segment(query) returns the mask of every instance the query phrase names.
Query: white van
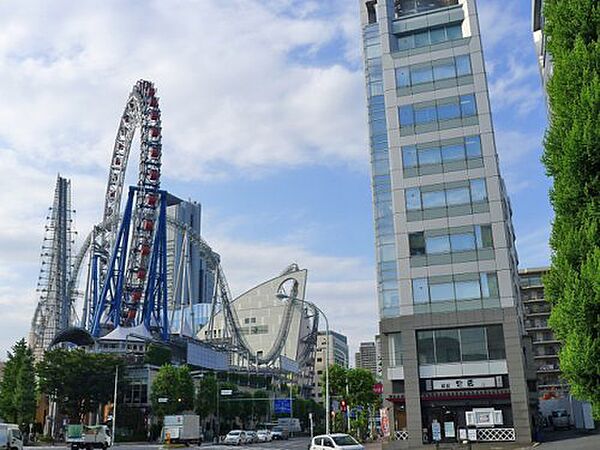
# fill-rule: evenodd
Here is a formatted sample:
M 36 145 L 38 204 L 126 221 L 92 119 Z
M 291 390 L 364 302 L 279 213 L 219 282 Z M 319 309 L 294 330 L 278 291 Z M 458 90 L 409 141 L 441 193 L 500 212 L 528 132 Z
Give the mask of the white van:
M 23 437 L 17 425 L 13 424 L 0 424 L 0 448 L 6 448 L 12 450 L 23 450 Z

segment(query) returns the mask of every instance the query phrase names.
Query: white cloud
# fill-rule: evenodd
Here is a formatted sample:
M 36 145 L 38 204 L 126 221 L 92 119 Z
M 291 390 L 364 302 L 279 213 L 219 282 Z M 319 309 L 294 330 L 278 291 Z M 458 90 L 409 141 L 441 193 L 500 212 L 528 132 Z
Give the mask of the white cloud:
M 287 0 L 264 2 L 258 0 L 206 1 L 179 0 L 138 2 L 74 0 L 0 2 L 0 123 L 0 165 L 4 174 L 0 181 L 0 354 L 18 337 L 27 333 L 36 298 L 35 290 L 46 212 L 50 206 L 57 172 L 73 180 L 76 228 L 83 234 L 100 218 L 109 157 L 120 115 L 131 86 L 142 77 L 156 82 L 163 112 L 165 181 L 262 176 L 270 171 L 299 165 L 340 164 L 366 169 L 366 133 L 357 5 L 347 1 L 326 2 Z M 335 278 L 356 284 L 357 307 L 373 302 L 372 282 L 362 278 L 350 279 L 322 267 L 327 262 L 358 275 L 361 262 L 322 257 L 292 246 L 281 259 L 274 254 L 282 249 L 268 246 L 261 254 L 257 245 L 251 267 L 264 257 L 263 270 L 231 269 L 230 280 L 242 288 L 274 274 L 296 254 L 314 272 L 314 295 L 330 303 L 344 295 Z M 320 51 L 333 43 L 344 52 L 327 63 L 319 63 Z M 219 250 L 228 261 L 236 260 L 243 245 Z M 293 60 L 297 49 L 317 55 L 310 62 Z M 134 146 L 130 172 L 135 172 L 137 155 Z
M 331 328 L 348 336 L 351 348 L 357 349 L 360 342 L 373 340 L 378 328 L 378 310 L 375 279 L 375 270 L 372 265 L 358 257 L 341 257 L 318 254 L 309 250 L 299 243 L 294 244 L 275 242 L 247 242 L 227 236 L 215 236 L 211 241 L 211 245 L 221 253 L 222 264 L 234 296 L 238 295 L 265 280 L 276 276 L 290 263 L 295 262 L 302 268 L 308 268 L 307 298 L 323 309 L 329 320 Z

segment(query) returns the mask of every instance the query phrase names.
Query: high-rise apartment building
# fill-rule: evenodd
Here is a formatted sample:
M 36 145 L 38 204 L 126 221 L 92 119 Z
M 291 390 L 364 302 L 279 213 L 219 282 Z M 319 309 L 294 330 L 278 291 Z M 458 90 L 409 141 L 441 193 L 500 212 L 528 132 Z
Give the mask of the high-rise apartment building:
M 359 350 L 355 355 L 355 364 L 356 368 L 360 368 L 368 370 L 372 372 L 375 377 L 377 377 L 377 350 L 375 342 L 364 342 L 360 343 Z
M 317 402 L 321 403 L 325 400 L 322 391 L 321 380 L 325 372 L 325 366 L 339 365 L 345 368 L 349 367 L 349 348 L 346 336 L 334 331 L 330 331 L 329 337 L 325 331 L 320 331 L 317 337 L 317 341 L 315 353 L 314 374 L 313 389 L 312 396 Z M 329 339 L 329 352 L 326 351 Z
M 209 319 L 211 306 L 215 283 L 215 274 L 213 269 L 209 268 L 207 260 L 198 246 L 192 244 L 190 235 L 181 229 L 169 227 L 167 233 L 167 250 L 168 254 L 167 263 L 168 267 L 167 278 L 170 309 L 172 309 L 171 326 L 173 332 L 188 335 L 194 335 Z M 183 224 L 197 236 L 201 236 L 201 205 L 193 201 L 185 201 L 170 194 L 168 198 L 167 215 L 179 223 Z M 182 323 L 181 319 L 182 310 L 184 319 Z
M 523 320 L 510 204 L 499 172 L 476 5 L 475 0 L 360 0 L 366 77 L 376 239 L 378 292 L 383 359 L 384 403 L 392 429 L 399 439 L 391 444 L 400 448 L 419 448 L 427 441 L 455 442 L 471 427 L 479 440 L 530 442 L 535 395 L 529 396 L 528 375 L 535 379 L 535 373 L 526 369 Z
M 544 21 L 543 8 L 544 0 L 532 0 L 532 27 L 537 56 L 543 84 L 545 89 L 553 71 L 553 67 L 550 55 L 547 51 L 546 40 L 548 39 L 544 33 Z

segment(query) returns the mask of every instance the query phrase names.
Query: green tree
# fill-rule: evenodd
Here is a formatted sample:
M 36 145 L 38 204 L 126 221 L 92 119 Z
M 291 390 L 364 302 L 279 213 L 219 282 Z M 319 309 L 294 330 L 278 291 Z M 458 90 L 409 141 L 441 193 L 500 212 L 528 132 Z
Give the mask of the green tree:
M 177 367 L 167 364 L 160 368 L 158 373 L 152 384 L 152 391 L 150 396 L 153 412 L 160 417 L 179 413 L 194 409 L 195 390 L 189 367 L 185 366 Z
M 7 360 L 4 370 L 3 377 L 0 383 L 0 415 L 5 419 L 22 426 L 33 422 L 35 416 L 36 402 L 35 394 L 36 390 L 36 385 L 33 354 L 31 350 L 27 345 L 23 338 L 12 347 L 12 353 L 8 351 Z
M 146 352 L 144 359 L 144 363 L 158 366 L 162 366 L 171 362 L 172 354 L 171 349 L 162 345 L 150 344 Z
M 112 401 L 114 389 L 114 380 L 116 367 L 122 365 L 122 360 L 112 355 L 88 353 L 81 349 L 72 350 L 60 349 L 47 351 L 43 360 L 38 365 L 37 370 L 41 392 L 51 397 L 55 397 L 60 412 L 68 416 L 72 423 L 82 422 L 86 413 L 97 411 L 99 405 Z M 124 371 L 120 370 L 121 377 Z
M 256 390 L 252 396 L 258 401 L 253 402 L 254 412 L 255 419 L 260 422 L 265 422 L 269 414 L 270 408 L 270 402 L 268 401 L 269 395 L 265 390 Z
M 548 39 L 548 50 L 553 60 L 554 70 L 548 86 L 548 95 L 550 106 L 550 125 L 546 135 L 543 161 L 554 183 L 550 195 L 555 214 L 550 244 L 553 251 L 551 268 L 544 280 L 546 298 L 553 304 L 550 324 L 563 345 L 560 354 L 561 372 L 568 381 L 575 396 L 592 402 L 596 416 L 600 418 L 600 175 L 600 45 L 598 38 L 600 27 L 600 5 L 597 0 L 545 0 L 545 29 Z
M 377 381 L 374 376 L 370 371 L 363 369 L 347 369 L 338 365 L 330 366 L 329 372 L 330 384 L 330 395 L 332 399 L 342 400 L 346 400 L 348 406 L 355 414 L 355 419 L 351 420 L 352 433 L 357 437 L 361 438 L 366 436 L 368 425 L 368 421 L 366 415 L 370 409 L 375 409 L 379 406 L 380 400 L 378 396 L 373 392 L 373 387 Z M 345 431 L 347 428 L 347 420 L 345 414 L 337 412 L 335 415 L 332 426 L 334 431 Z M 325 398 L 325 378 L 323 374 L 321 382 L 323 393 L 323 398 Z
M 216 377 L 212 376 L 206 376 L 200 380 L 197 391 L 195 411 L 199 415 L 201 419 L 206 419 L 208 416 L 216 414 L 217 404 L 217 389 L 218 383 Z

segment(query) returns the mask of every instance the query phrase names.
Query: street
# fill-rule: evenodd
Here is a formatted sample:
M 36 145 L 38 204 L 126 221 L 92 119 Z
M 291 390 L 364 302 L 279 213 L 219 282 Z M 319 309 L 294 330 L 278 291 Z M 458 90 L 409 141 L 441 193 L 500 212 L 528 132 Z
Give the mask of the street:
M 205 444 L 201 446 L 202 450 L 225 450 L 229 448 L 234 448 L 242 450 L 306 450 L 309 442 L 309 438 L 292 438 L 287 441 L 275 441 L 268 443 L 259 443 L 250 445 L 246 445 L 238 447 L 230 447 L 222 445 Z M 137 450 L 158 449 L 162 448 L 162 445 L 156 444 L 136 443 L 128 444 L 130 443 L 118 444 L 111 448 L 117 450 Z M 40 446 L 24 447 L 24 449 L 47 450 L 68 449 L 68 446 Z M 201 447 L 184 447 L 190 449 L 199 448 Z

